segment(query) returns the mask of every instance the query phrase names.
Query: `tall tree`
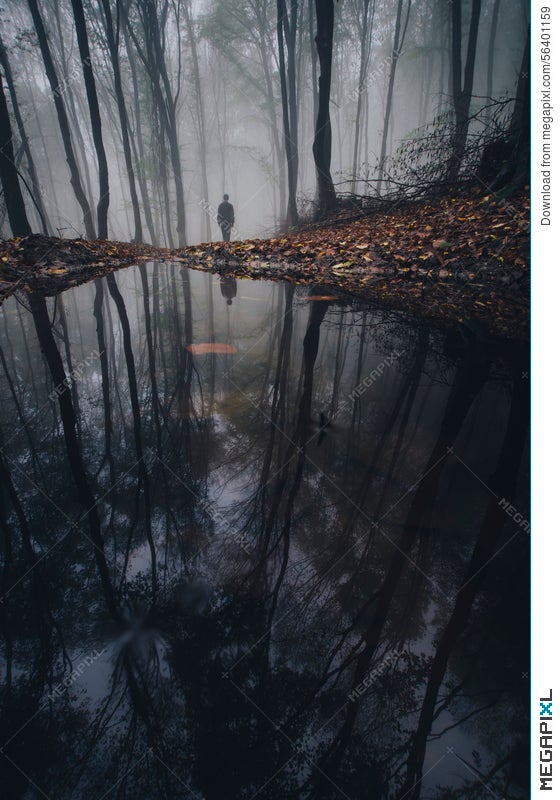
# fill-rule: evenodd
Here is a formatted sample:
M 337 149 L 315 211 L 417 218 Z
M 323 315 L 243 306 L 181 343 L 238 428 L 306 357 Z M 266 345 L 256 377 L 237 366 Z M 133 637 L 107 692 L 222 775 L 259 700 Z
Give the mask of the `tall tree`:
M 493 92 L 494 64 L 496 37 L 498 28 L 498 24 L 500 5 L 500 0 L 494 0 L 492 12 L 492 16 L 489 37 L 487 64 L 487 92 L 488 98 L 492 98 Z
M 528 26 L 526 36 L 525 45 L 518 77 L 515 102 L 509 129 L 509 136 L 513 142 L 514 147 L 513 151 L 515 168 L 510 184 L 510 189 L 518 188 L 529 181 L 530 173 L 530 115 L 531 111 L 530 90 L 530 64 L 531 54 L 530 31 Z
M 92 213 L 90 206 L 83 188 L 74 150 L 68 117 L 63 100 L 64 86 L 59 83 L 53 58 L 51 52 L 48 38 L 37 0 L 28 0 L 28 4 L 36 31 L 48 81 L 52 92 L 66 157 L 71 177 L 71 183 L 77 200 L 82 210 L 87 238 L 94 239 L 96 236 Z
M 125 27 L 124 32 L 124 40 L 132 85 L 133 111 L 131 116 L 134 121 L 135 135 L 131 136 L 130 140 L 136 165 L 138 169 L 138 180 L 146 224 L 151 240 L 151 244 L 159 245 L 159 238 L 156 231 L 156 225 L 152 211 L 150 192 L 148 186 L 148 180 L 146 166 L 147 161 L 145 152 L 140 97 L 138 72 L 132 44 Z
M 296 77 L 296 38 L 298 5 L 297 0 L 290 0 L 290 8 L 289 15 L 286 6 L 286 0 L 277 0 L 277 33 L 284 136 L 287 163 L 288 185 L 288 196 L 287 223 L 291 226 L 297 224 L 298 217 L 297 204 L 298 158 Z
M 6 98 L 4 92 L 2 75 L 0 72 L 0 178 L 4 193 L 4 197 L 9 220 L 14 236 L 26 236 L 32 232 L 27 216 L 24 202 L 19 183 L 19 178 L 14 159 L 12 130 Z
M 192 72 L 195 94 L 195 105 L 196 113 L 194 114 L 200 160 L 202 191 L 204 201 L 209 202 L 209 191 L 207 161 L 207 143 L 206 120 L 204 97 L 201 80 L 197 41 L 195 32 L 190 0 L 187 0 L 185 6 L 188 39 L 191 52 L 192 66 Z M 211 237 L 210 217 L 206 208 L 202 208 L 202 238 L 208 242 Z
M 364 97 L 368 90 L 367 83 L 367 76 L 370 62 L 372 45 L 373 21 L 375 10 L 375 0 L 359 0 L 355 5 L 355 15 L 360 43 L 360 56 L 356 113 L 354 136 L 354 143 L 352 169 L 352 181 L 351 192 L 355 193 L 358 168 L 358 158 Z
M 481 0 L 472 0 L 470 22 L 464 70 L 463 77 L 462 42 L 462 29 L 463 7 L 462 0 L 451 0 L 451 75 L 453 104 L 455 115 L 455 125 L 448 168 L 448 179 L 452 182 L 456 181 L 459 175 L 466 147 L 469 124 L 469 117 L 474 78 L 474 71 L 480 18 L 481 8 Z
M 316 42 L 320 68 L 319 83 L 318 109 L 313 146 L 313 154 L 316 168 L 317 184 L 317 200 L 320 214 L 333 209 L 336 204 L 336 196 L 331 174 L 332 134 L 330 116 L 330 99 L 332 68 L 332 60 L 334 21 L 334 0 L 315 0 L 315 5 L 317 29 Z
M 29 144 L 28 138 L 19 104 L 7 51 L 0 35 L 0 65 L 4 72 L 12 106 L 14 118 L 16 123 L 22 147 L 26 157 L 31 186 L 33 191 L 33 200 L 39 215 L 43 232 L 48 236 L 49 230 L 48 220 L 43 201 L 41 188 L 34 159 Z
M 86 92 L 87 96 L 93 139 L 97 157 L 99 176 L 99 197 L 97 209 L 98 235 L 100 239 L 108 239 L 108 210 L 110 201 L 108 168 L 103 139 L 101 117 L 94 74 L 92 65 L 87 31 L 82 0 L 71 0 Z
M 142 42 L 138 37 L 130 15 L 127 10 L 127 23 L 128 31 L 149 77 L 155 104 L 163 126 L 167 139 L 175 189 L 178 242 L 180 247 L 185 246 L 187 241 L 185 196 L 182 173 L 182 163 L 180 150 L 178 124 L 178 107 L 181 85 L 181 63 L 179 59 L 177 74 L 177 85 L 173 88 L 166 58 L 168 17 L 173 12 L 177 38 L 177 52 L 181 52 L 180 43 L 181 39 L 179 5 L 171 9 L 169 3 L 156 0 L 136 0 L 135 5 L 142 34 Z
M 87 109 L 83 101 L 83 95 L 78 77 L 79 64 L 76 59 L 74 43 L 74 32 L 71 26 L 71 19 L 65 13 L 59 0 L 40 0 L 40 5 L 44 4 L 44 18 L 48 19 L 47 28 L 51 50 L 56 63 L 64 93 L 64 100 L 68 115 L 80 172 L 83 178 L 89 205 L 93 210 L 95 206 L 90 169 L 93 163 L 89 155 L 90 149 L 90 138 L 92 148 L 91 125 L 84 124 L 84 120 L 87 116 Z
M 119 57 L 120 3 L 116 3 L 116 26 L 113 21 L 113 16 L 109 0 L 99 0 L 103 11 L 106 36 L 112 68 L 115 94 L 117 104 L 123 149 L 134 221 L 134 242 L 142 242 L 143 236 L 139 202 L 134 171 L 129 133 L 128 129 L 129 123 L 122 83 L 122 78 Z
M 389 80 L 386 99 L 384 115 L 381 148 L 378 171 L 378 192 L 381 192 L 381 184 L 387 153 L 387 146 L 389 125 L 391 114 L 397 63 L 402 50 L 410 16 L 411 0 L 408 1 L 404 25 L 402 22 L 403 0 L 398 0 L 394 35 L 390 63 Z

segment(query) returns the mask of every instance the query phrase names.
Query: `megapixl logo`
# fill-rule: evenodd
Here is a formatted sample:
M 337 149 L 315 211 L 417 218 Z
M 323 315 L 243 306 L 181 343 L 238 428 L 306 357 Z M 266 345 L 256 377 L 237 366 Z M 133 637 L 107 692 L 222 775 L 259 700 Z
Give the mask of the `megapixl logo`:
M 539 763 L 540 790 L 552 790 L 552 690 L 549 690 L 549 695 L 544 697 L 539 698 L 539 746 L 540 752 Z

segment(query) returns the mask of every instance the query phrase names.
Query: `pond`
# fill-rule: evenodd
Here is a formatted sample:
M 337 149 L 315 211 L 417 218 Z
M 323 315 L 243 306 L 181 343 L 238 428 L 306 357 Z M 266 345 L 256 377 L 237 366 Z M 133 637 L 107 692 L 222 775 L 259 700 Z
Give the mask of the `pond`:
M 528 796 L 529 534 L 527 351 L 520 345 L 496 343 L 468 324 L 443 332 L 403 315 L 337 298 L 320 287 L 228 279 L 159 263 L 125 270 L 50 299 L 28 294 L 6 301 L 0 313 L 1 495 L 2 782 L 9 798 L 151 798 L 225 800 L 316 798 L 519 798 Z

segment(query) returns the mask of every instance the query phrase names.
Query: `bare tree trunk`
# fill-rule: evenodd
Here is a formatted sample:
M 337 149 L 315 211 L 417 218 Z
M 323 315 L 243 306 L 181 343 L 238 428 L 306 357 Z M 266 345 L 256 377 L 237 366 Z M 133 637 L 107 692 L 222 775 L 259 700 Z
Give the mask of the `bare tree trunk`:
M 99 198 L 97 208 L 98 235 L 100 239 L 108 239 L 108 210 L 110 201 L 108 168 L 102 133 L 102 124 L 94 75 L 91 60 L 89 44 L 82 0 L 71 0 L 84 80 L 88 103 L 93 139 L 97 157 L 99 177 Z
M 159 154 L 158 158 L 159 164 L 159 182 L 161 193 L 163 197 L 162 210 L 162 225 L 165 229 L 167 234 L 167 240 L 170 247 L 174 247 L 174 237 L 172 229 L 168 171 L 169 166 L 168 159 L 168 152 L 165 139 L 162 134 L 158 142 L 154 140 L 154 148 L 156 151 L 159 144 Z M 157 136 L 152 137 L 157 140 Z
M 142 242 L 143 238 L 140 210 L 133 165 L 128 125 L 128 116 L 124 97 L 119 59 L 119 48 L 120 8 L 118 2 L 116 7 L 117 11 L 117 25 L 115 29 L 109 0 L 100 0 L 105 17 L 105 28 L 113 73 L 115 93 L 119 117 L 123 148 L 134 220 L 134 242 Z
M 25 236 L 31 234 L 32 230 L 27 217 L 25 206 L 19 183 L 19 177 L 14 161 L 13 138 L 7 103 L 4 92 L 2 76 L 0 72 L 0 178 L 4 193 L 4 198 L 11 228 L 14 236 Z
M 498 175 L 491 188 L 495 191 L 500 189 L 509 193 L 529 182 L 530 178 L 530 40 L 530 30 L 528 27 L 524 51 L 518 77 L 514 107 L 508 131 L 508 138 L 511 143 L 513 152 L 504 170 Z
M 37 0 L 27 0 L 33 20 L 44 64 L 47 77 L 53 96 L 66 157 L 70 172 L 72 186 L 78 202 L 83 212 L 83 219 L 87 237 L 94 240 L 96 236 L 92 212 L 82 186 L 81 180 L 72 142 L 68 118 L 62 98 L 64 87 L 60 85 L 58 79 L 49 44 L 47 35 L 39 9 Z
M 286 0 L 277 0 L 277 34 L 279 58 L 279 67 L 282 103 L 284 138 L 287 163 L 288 181 L 288 195 L 287 224 L 291 226 L 296 225 L 298 220 L 297 201 L 298 159 L 297 128 L 297 112 L 295 60 L 297 14 L 297 0 L 290 0 L 290 14 L 288 15 L 286 4 Z M 287 69 L 285 48 L 287 52 Z
M 199 60 L 193 20 L 189 1 L 185 6 L 186 12 L 187 34 L 191 51 L 193 74 L 193 78 L 196 100 L 196 128 L 199 150 L 202 188 L 203 200 L 207 203 L 209 199 L 209 190 L 207 166 L 206 124 L 204 100 L 200 76 Z M 202 206 L 202 239 L 210 242 L 211 234 L 210 217 L 206 207 Z
M 128 61 L 131 72 L 133 91 L 135 125 L 137 132 L 136 136 L 138 144 L 136 148 L 134 137 L 131 137 L 131 141 L 134 157 L 138 170 L 138 179 L 146 223 L 151 239 L 152 244 L 159 245 L 159 239 L 156 233 L 148 189 L 147 180 L 144 167 L 144 158 L 145 158 L 143 137 L 142 132 L 142 118 L 141 116 L 137 74 L 131 44 L 125 28 L 125 34 L 124 38 Z
M 169 152 L 175 189 L 178 242 L 180 247 L 185 247 L 187 240 L 185 201 L 177 122 L 177 105 L 180 91 L 173 92 L 165 59 L 165 52 L 164 48 L 166 19 L 169 12 L 168 4 L 161 10 L 156 0 L 146 0 L 142 3 L 137 0 L 136 5 L 139 14 L 145 41 L 145 48 L 142 47 L 128 17 L 127 23 L 130 36 L 145 67 L 151 82 L 155 104 L 161 117 L 169 145 Z M 179 27 L 179 20 L 177 16 L 177 24 Z
M 449 80 L 451 73 L 450 66 L 446 71 L 446 53 L 450 53 L 450 44 L 448 48 L 440 46 L 440 59 L 439 68 L 438 91 L 438 99 L 437 110 L 438 114 L 442 113 L 444 106 L 444 89 L 446 72 Z M 450 25 L 449 14 L 447 8 L 447 4 L 444 0 L 440 0 L 441 5 L 438 9 L 441 15 L 441 27 L 440 42 L 450 41 Z
M 311 57 L 312 96 L 313 98 L 313 121 L 317 120 L 318 108 L 318 89 L 317 66 L 317 50 L 314 38 L 314 0 L 308 0 L 308 12 L 309 34 Z
M 317 200 L 319 208 L 319 214 L 332 210 L 336 205 L 336 195 L 330 170 L 332 146 L 332 134 L 330 116 L 330 98 L 332 67 L 332 57 L 334 22 L 334 5 L 333 0 L 315 0 L 317 29 L 316 44 L 320 67 L 319 83 L 318 109 L 313 146 L 313 154 L 316 166 L 317 182 Z
M 426 86 L 424 94 L 421 98 L 421 108 L 419 122 L 419 127 L 424 127 L 427 122 L 429 103 L 432 96 L 430 92 L 433 80 L 435 55 L 437 46 L 436 40 L 437 20 L 438 8 L 431 9 L 432 13 L 429 38 L 427 42 L 428 52 L 427 56 L 428 60 L 426 82 Z
M 464 78 L 462 78 L 462 0 L 451 0 L 451 31 L 452 41 L 451 58 L 453 103 L 455 114 L 455 129 L 452 144 L 452 149 L 448 169 L 448 180 L 455 182 L 459 175 L 466 147 L 469 123 L 469 116 L 473 85 L 475 60 L 481 9 L 481 0 L 472 0 L 472 7 L 466 58 L 464 72 Z
M 515 103 L 510 125 L 510 134 L 516 135 L 528 142 L 529 137 L 530 99 L 530 82 L 529 78 L 530 62 L 530 29 L 527 27 L 527 31 L 523 56 L 518 76 Z
M 47 198 L 51 207 L 54 206 L 55 209 L 59 208 L 58 194 L 56 190 L 52 167 L 48 154 L 47 146 L 43 126 L 39 124 L 38 129 L 38 137 L 41 143 L 42 153 L 40 149 L 38 155 L 40 161 L 46 168 L 49 191 Z M 38 119 L 38 112 L 33 93 L 29 94 L 30 107 L 32 111 L 33 118 Z
M 94 147 L 91 135 L 86 143 L 86 137 L 91 133 L 91 129 L 83 129 L 83 118 L 88 114 L 84 111 L 82 93 L 75 94 L 73 88 L 74 81 L 76 77 L 76 71 L 73 41 L 70 39 L 69 55 L 66 46 L 68 39 L 68 33 L 63 29 L 61 14 L 61 3 L 57 0 L 42 0 L 48 4 L 45 10 L 45 16 L 49 20 L 52 12 L 55 21 L 58 38 L 55 51 L 60 60 L 61 85 L 63 85 L 67 108 L 79 171 L 83 175 L 84 187 L 89 206 L 93 209 L 95 202 L 93 196 L 89 165 L 90 161 L 87 149 L 91 138 L 91 145 Z M 53 39 L 49 32 L 49 38 Z
M 372 22 L 375 11 L 375 0 L 372 6 L 370 0 L 363 0 L 363 14 L 361 22 L 359 26 L 360 32 L 360 60 L 358 86 L 358 91 L 354 137 L 354 142 L 352 176 L 351 192 L 355 194 L 358 169 L 358 161 L 359 147 L 361 132 L 361 126 L 363 102 L 363 96 L 367 89 L 367 84 L 366 80 L 371 56 Z
M 84 187 L 93 216 L 93 210 L 95 203 L 90 172 L 90 161 L 88 152 L 91 136 L 91 130 L 83 127 L 83 120 L 87 115 L 87 111 L 80 107 L 83 105 L 80 92 L 76 97 L 72 87 L 73 76 L 63 76 L 62 81 L 65 87 L 64 92 L 67 102 L 68 115 L 71 128 L 71 132 L 75 146 L 75 151 L 79 169 L 84 179 Z
M 496 40 L 498 22 L 500 6 L 500 0 L 494 0 L 489 38 L 488 51 L 487 76 L 487 94 L 490 99 L 493 94 L 494 59 L 494 52 Z
M 378 171 L 378 193 L 381 193 L 381 183 L 387 155 L 387 144 L 393 97 L 397 63 L 403 46 L 410 14 L 411 0 L 408 0 L 406 16 L 401 35 L 401 27 L 403 0 L 398 0 L 397 12 L 391 57 L 389 81 L 387 92 L 384 116 L 382 139 Z
M 4 44 L 0 36 L 0 64 L 4 72 L 11 100 L 12 107 L 22 146 L 26 157 L 31 184 L 33 191 L 33 197 L 40 219 L 43 231 L 48 236 L 50 232 L 50 226 L 43 202 L 41 188 L 37 173 L 34 159 L 29 146 L 29 142 L 20 109 L 10 64 Z
M 259 44 L 261 59 L 265 81 L 266 95 L 266 101 L 269 118 L 269 123 L 278 169 L 278 181 L 279 185 L 278 194 L 278 202 L 283 216 L 286 206 L 286 178 L 284 160 L 284 154 L 282 148 L 277 124 L 276 113 L 276 106 L 269 60 L 268 51 L 263 33 L 259 37 Z

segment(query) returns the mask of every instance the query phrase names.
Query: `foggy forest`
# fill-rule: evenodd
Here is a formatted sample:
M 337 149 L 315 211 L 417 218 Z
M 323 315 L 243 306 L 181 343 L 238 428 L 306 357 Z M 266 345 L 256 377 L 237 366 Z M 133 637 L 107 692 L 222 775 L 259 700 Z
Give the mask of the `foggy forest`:
M 4 96 L 3 127 L 9 103 L 16 161 L 31 230 L 63 236 L 142 241 L 171 247 L 211 240 L 218 233 L 212 211 L 227 191 L 237 203 L 237 237 L 268 236 L 310 211 L 317 194 L 314 152 L 328 151 L 322 173 L 338 197 L 412 194 L 477 175 L 492 189 L 505 165 L 527 168 L 522 116 L 528 114 L 527 81 L 528 4 L 524 2 L 391 2 L 350 0 L 317 6 L 323 17 L 325 48 L 317 48 L 314 2 L 199 3 L 157 0 L 146 2 L 11 2 L 2 12 L 0 51 Z M 0 229 L 8 237 L 11 226 L 4 201 Z M 316 124 L 319 113 L 330 116 L 330 125 Z M 500 178 L 522 184 L 528 174 Z M 315 130 L 329 142 L 315 142 Z M 320 203 L 328 205 L 328 186 Z
M 530 3 L 522 0 L 0 0 L 0 782 L 5 800 L 489 800 L 526 800 L 529 796 L 529 309 Z

